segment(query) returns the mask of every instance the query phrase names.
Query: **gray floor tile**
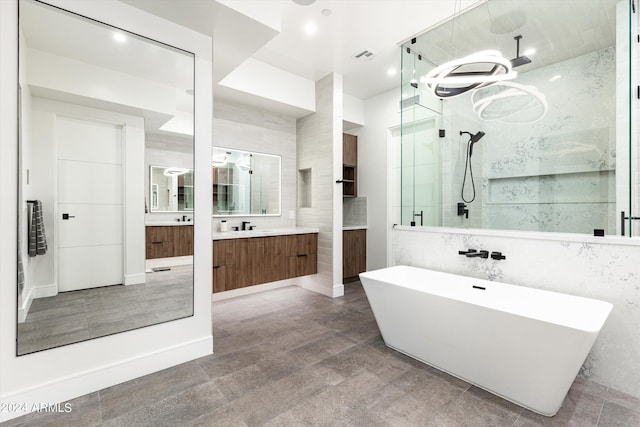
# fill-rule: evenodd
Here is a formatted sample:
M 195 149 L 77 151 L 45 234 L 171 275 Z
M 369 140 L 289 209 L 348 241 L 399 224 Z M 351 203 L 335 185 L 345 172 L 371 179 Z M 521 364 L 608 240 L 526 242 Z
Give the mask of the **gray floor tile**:
M 640 412 L 632 410 L 623 406 L 610 402 L 605 402 L 598 423 L 598 427 L 623 427 L 640 426 Z
M 640 399 L 579 379 L 575 381 L 559 413 L 551 418 L 538 415 L 385 346 L 381 338 L 360 284 L 356 282 L 347 286 L 343 298 L 331 299 L 297 287 L 288 287 L 213 303 L 214 354 L 73 400 L 75 410 L 69 414 L 31 414 L 4 424 L 10 426 L 188 426 L 364 426 L 483 426 L 640 426 Z M 167 309 L 172 304 L 157 297 L 161 294 L 153 290 L 141 293 L 155 297 L 150 307 Z M 110 298 L 112 290 L 102 289 L 94 298 L 95 305 Z M 67 300 L 72 303 L 87 297 L 90 293 L 83 292 Z M 171 289 L 163 279 L 154 283 L 157 289 Z M 133 307 L 129 317 L 137 315 Z
M 513 427 L 536 426 L 560 426 L 585 427 L 596 426 L 605 402 L 602 398 L 574 390 L 570 390 L 565 398 L 562 406 L 558 412 L 554 417 L 547 417 L 528 410 L 523 410 Z

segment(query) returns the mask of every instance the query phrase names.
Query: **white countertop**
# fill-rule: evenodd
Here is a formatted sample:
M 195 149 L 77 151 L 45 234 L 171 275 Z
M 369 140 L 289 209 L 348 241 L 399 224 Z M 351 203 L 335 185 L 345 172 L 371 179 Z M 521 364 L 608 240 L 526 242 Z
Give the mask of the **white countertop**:
M 368 226 L 366 225 L 351 225 L 347 226 L 344 226 L 342 227 L 343 231 L 356 230 L 368 229 Z
M 259 229 L 243 231 L 234 231 L 230 230 L 225 232 L 216 232 L 212 233 L 212 240 L 234 239 L 239 238 L 266 237 L 271 236 L 287 235 L 300 234 L 317 233 L 320 231 L 316 228 L 298 227 L 292 228 L 279 228 Z
M 159 221 L 147 222 L 146 221 L 145 226 L 178 226 L 193 225 L 193 221 L 186 221 L 184 222 L 180 221 L 180 222 L 173 220 L 175 221 Z

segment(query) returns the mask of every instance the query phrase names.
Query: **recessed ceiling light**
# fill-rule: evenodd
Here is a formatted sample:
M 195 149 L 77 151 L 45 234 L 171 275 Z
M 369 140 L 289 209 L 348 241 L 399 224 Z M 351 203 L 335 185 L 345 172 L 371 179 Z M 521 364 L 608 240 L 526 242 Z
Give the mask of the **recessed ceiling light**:
M 332 12 L 330 9 L 323 9 L 321 12 L 322 15 L 325 16 L 330 16 Z
M 308 35 L 312 35 L 316 33 L 317 31 L 317 26 L 315 22 L 309 22 L 304 26 L 304 30 Z
M 305 6 L 313 4 L 316 1 L 314 0 L 291 0 L 296 4 Z
M 122 43 L 126 42 L 126 37 L 123 33 L 119 32 L 117 32 L 113 34 L 113 38 L 118 42 Z
M 397 71 L 394 67 L 392 67 L 387 70 L 387 74 L 390 76 L 392 76 L 396 75 Z
M 527 56 L 532 55 L 536 53 L 536 49 L 535 48 L 531 48 L 524 51 L 524 55 Z

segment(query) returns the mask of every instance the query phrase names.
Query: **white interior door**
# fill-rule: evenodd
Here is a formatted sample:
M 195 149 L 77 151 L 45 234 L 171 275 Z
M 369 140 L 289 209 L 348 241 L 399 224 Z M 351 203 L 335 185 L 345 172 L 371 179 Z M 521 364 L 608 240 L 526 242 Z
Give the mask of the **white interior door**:
M 60 292 L 104 286 L 123 283 L 123 152 L 123 127 L 119 125 L 83 119 L 58 116 L 56 123 L 57 157 L 57 216 L 58 288 Z

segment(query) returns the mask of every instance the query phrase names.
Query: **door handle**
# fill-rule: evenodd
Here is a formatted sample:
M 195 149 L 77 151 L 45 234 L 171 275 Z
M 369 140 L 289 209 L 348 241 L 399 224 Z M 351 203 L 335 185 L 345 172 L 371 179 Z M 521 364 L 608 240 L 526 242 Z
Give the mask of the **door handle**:
M 70 215 L 67 213 L 63 213 L 62 215 L 62 219 L 64 220 L 68 220 L 72 218 L 76 218 L 74 217 L 76 216 Z

